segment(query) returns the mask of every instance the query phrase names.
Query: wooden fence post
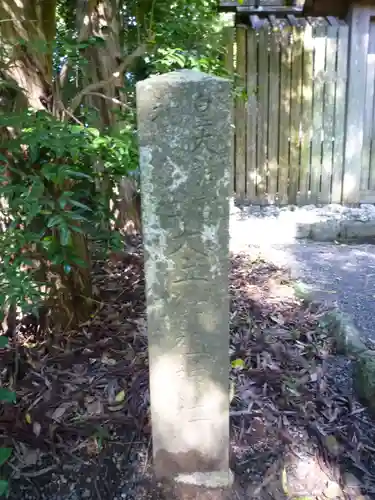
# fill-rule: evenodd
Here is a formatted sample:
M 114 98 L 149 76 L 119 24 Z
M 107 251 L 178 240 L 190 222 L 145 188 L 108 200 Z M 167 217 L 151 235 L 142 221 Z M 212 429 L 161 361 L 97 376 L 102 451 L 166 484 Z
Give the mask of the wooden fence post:
M 242 93 L 236 96 L 235 107 L 235 189 L 237 198 L 244 199 L 246 194 L 246 124 L 247 120 L 246 111 L 246 102 Z M 244 25 L 236 25 L 236 78 L 241 88 L 246 88 L 246 72 L 247 68 L 246 59 L 246 41 L 247 27 Z M 240 89 L 236 89 L 236 93 Z
M 246 198 L 252 202 L 256 202 L 257 170 L 256 160 L 257 140 L 257 70 L 258 48 L 257 33 L 255 29 L 250 27 L 247 31 L 247 115 L 246 165 Z
M 333 163 L 332 190 L 331 203 L 341 203 L 342 199 L 343 185 L 344 160 L 345 134 L 345 121 L 347 77 L 348 49 L 348 25 L 341 20 L 339 28 L 337 62 L 337 76 L 335 100 L 335 131 L 334 146 Z
M 343 203 L 358 203 L 360 200 L 360 189 L 362 154 L 364 131 L 364 113 L 366 89 L 366 70 L 368 49 L 370 14 L 370 9 L 363 7 L 354 5 L 351 9 L 348 21 L 349 25 L 349 46 L 347 99 L 346 118 L 345 149 L 343 192 Z
M 223 41 L 225 49 L 225 58 L 224 62 L 225 68 L 228 72 L 228 76 L 234 84 L 235 63 L 234 45 L 235 39 L 234 16 L 231 16 L 230 25 L 225 26 L 223 29 Z M 231 121 L 231 167 L 230 171 L 231 175 L 230 194 L 231 196 L 235 196 L 235 188 L 234 184 L 235 172 L 235 134 L 234 130 L 235 124 L 234 107 L 234 98 L 232 98 Z M 232 87 L 232 91 L 234 91 L 234 85 Z

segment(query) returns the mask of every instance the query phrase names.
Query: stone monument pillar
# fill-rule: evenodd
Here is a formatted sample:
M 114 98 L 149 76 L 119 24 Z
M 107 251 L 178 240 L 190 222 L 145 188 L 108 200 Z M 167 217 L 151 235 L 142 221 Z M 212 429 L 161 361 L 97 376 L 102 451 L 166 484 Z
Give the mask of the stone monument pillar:
M 217 491 L 213 496 L 200 498 L 218 498 L 218 489 L 228 487 L 231 479 L 229 467 L 229 310 L 228 284 L 229 262 L 229 198 L 231 167 L 231 82 L 188 69 L 150 78 L 137 84 L 137 103 L 141 177 L 142 217 L 144 240 L 150 371 L 150 387 L 154 466 L 157 477 L 173 479 L 177 484 L 189 485 L 188 490 L 184 487 L 180 497 L 196 498 L 195 488 L 199 491 Z

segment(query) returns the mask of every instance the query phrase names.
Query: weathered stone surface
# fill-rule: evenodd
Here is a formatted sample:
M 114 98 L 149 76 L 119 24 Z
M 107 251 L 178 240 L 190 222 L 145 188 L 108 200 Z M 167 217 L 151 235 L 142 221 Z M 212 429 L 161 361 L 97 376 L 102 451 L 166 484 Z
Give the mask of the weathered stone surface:
M 316 241 L 321 241 L 321 242 L 334 240 L 339 237 L 340 231 L 340 222 L 335 219 L 329 219 L 325 221 L 321 221 L 311 224 L 311 238 Z
M 363 353 L 355 359 L 353 374 L 353 382 L 355 390 L 360 398 L 369 405 L 369 407 L 373 414 L 375 413 L 375 355 L 374 351 L 368 351 Z
M 311 233 L 311 225 L 307 223 L 301 223 L 297 222 L 295 226 L 295 238 L 298 239 L 306 239 L 310 237 Z
M 206 474 L 198 473 L 185 475 L 181 475 L 175 478 L 171 479 L 164 478 L 158 483 L 166 499 L 171 500 L 230 500 L 233 496 L 233 475 L 230 471 L 228 483 L 228 472 L 218 471 L 220 472 L 211 472 Z
M 178 483 L 174 487 L 174 492 L 176 499 L 181 500 L 230 500 L 232 496 L 230 492 L 229 488 L 214 488 L 202 487 L 188 484 Z
M 229 385 L 228 328 L 229 310 L 228 287 L 229 255 L 229 200 L 231 151 L 230 116 L 231 102 L 230 81 L 193 71 L 184 70 L 151 78 L 137 84 L 137 104 L 141 170 L 142 212 L 144 239 L 150 369 L 151 408 L 155 473 L 160 477 L 171 477 L 180 473 L 215 471 L 229 471 Z
M 336 349 L 339 354 L 354 356 L 360 356 L 368 351 L 368 349 L 362 341 L 360 335 L 360 333 L 351 320 L 349 316 L 341 312 L 339 308 L 334 308 L 326 313 L 320 320 L 321 324 L 329 330 L 334 336 L 336 345 Z M 306 286 L 305 300 L 309 302 L 313 298 L 313 294 Z M 299 291 L 302 290 L 301 285 L 299 285 Z M 303 291 L 299 295 L 301 298 Z
M 364 222 L 353 220 L 345 220 L 341 222 L 341 237 L 348 240 L 355 239 L 364 239 L 375 238 L 375 220 L 369 220 Z

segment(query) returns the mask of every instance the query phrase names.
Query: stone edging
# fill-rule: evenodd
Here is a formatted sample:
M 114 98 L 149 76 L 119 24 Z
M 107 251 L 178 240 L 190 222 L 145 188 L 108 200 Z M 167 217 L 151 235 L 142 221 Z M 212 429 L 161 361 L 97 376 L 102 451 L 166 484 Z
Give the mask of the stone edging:
M 359 330 L 354 325 L 350 317 L 341 311 L 337 307 L 326 313 L 321 319 L 320 324 L 328 329 L 333 334 L 336 345 L 337 353 L 345 355 L 349 357 L 353 360 L 353 387 L 359 399 L 365 403 L 374 414 L 375 412 L 375 351 L 368 349 L 361 339 Z M 315 301 L 312 289 L 307 285 L 302 282 L 296 282 L 294 286 L 295 295 L 308 303 Z
M 375 241 L 375 205 L 363 204 L 357 207 L 351 207 L 333 204 L 328 205 L 286 206 L 269 205 L 265 206 L 249 205 L 231 197 L 230 202 L 231 223 L 233 232 L 252 234 L 252 238 L 278 243 L 291 243 L 296 240 L 305 239 L 322 242 L 338 241 L 343 242 L 364 242 Z
M 333 219 L 329 220 L 316 222 L 303 229 L 302 236 L 308 232 L 307 238 L 317 241 L 364 241 L 375 238 L 375 221 L 373 220 L 366 221 L 352 220 L 338 220 Z

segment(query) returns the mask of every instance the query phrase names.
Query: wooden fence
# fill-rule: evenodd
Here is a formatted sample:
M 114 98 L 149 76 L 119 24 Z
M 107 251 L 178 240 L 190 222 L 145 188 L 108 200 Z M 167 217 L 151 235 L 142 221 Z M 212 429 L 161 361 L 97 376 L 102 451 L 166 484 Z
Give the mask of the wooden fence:
M 357 106 L 363 106 L 362 115 L 356 115 L 355 103 L 352 99 L 352 111 L 348 110 L 348 94 L 350 90 L 347 84 L 349 62 L 349 27 L 344 21 L 333 18 L 297 18 L 289 15 L 284 19 L 277 19 L 273 16 L 263 19 L 251 15 L 251 24 L 247 26 L 237 26 L 229 45 L 227 64 L 237 75 L 237 82 L 246 88 L 246 99 L 238 91 L 234 107 L 233 190 L 236 196 L 258 204 L 278 203 L 285 204 L 334 203 L 368 201 L 375 199 L 375 140 L 374 127 L 375 118 L 374 95 L 375 67 L 375 24 L 369 21 L 369 43 L 364 56 L 365 69 L 364 82 L 365 95 Z M 348 141 L 355 139 L 348 136 L 347 120 L 349 111 L 356 118 L 363 118 L 359 132 L 362 142 L 345 168 L 345 158 L 348 154 Z M 349 191 L 344 188 L 352 183 Z

